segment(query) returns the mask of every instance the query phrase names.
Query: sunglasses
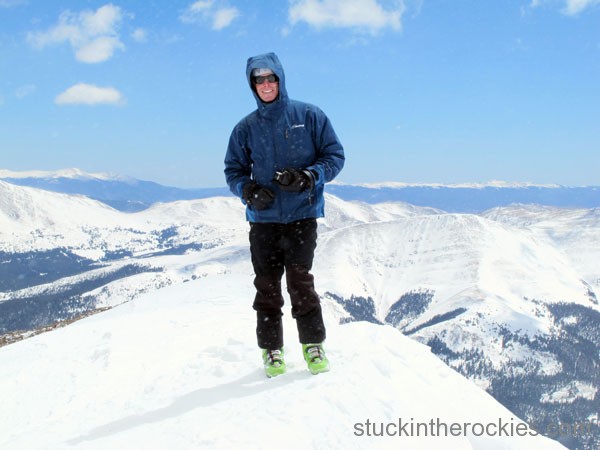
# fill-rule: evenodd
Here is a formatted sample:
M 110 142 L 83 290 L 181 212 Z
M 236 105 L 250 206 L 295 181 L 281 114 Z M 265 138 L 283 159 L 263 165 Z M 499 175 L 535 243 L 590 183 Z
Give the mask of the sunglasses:
M 270 83 L 278 82 L 279 78 L 274 74 L 268 74 L 270 75 L 262 76 L 257 76 L 253 78 L 253 82 L 258 85 L 263 84 L 266 80 Z

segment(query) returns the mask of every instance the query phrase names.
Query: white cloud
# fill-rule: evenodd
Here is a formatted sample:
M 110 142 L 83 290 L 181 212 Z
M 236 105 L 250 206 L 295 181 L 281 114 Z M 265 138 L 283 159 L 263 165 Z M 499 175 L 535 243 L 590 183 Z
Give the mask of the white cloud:
M 0 0 L 0 7 L 10 8 L 11 7 L 20 5 L 26 3 L 26 0 Z
M 570 15 L 576 15 L 589 7 L 594 6 L 592 5 L 600 4 L 600 0 L 567 0 L 564 10 L 563 10 L 565 14 Z
M 194 14 L 201 13 L 207 11 L 211 9 L 214 3 L 214 0 L 198 0 L 189 6 L 187 12 Z
M 124 50 L 124 46 L 119 37 L 118 31 L 124 16 L 120 8 L 110 3 L 99 8 L 95 11 L 87 10 L 77 13 L 66 11 L 61 14 L 57 25 L 44 32 L 30 32 L 27 37 L 28 41 L 34 46 L 41 49 L 49 45 L 67 42 L 72 46 L 77 60 L 86 63 L 96 63 L 103 62 L 111 58 L 117 49 Z
M 213 29 L 218 30 L 228 27 L 239 15 L 239 11 L 235 8 L 223 8 L 218 10 L 214 13 L 213 24 Z
M 378 0 L 292 0 L 289 12 L 289 19 L 292 25 L 302 21 L 316 28 L 351 28 L 375 33 L 383 29 L 388 28 L 398 31 L 402 28 L 401 18 L 405 10 L 405 6 L 403 0 L 397 0 L 387 3 L 391 6 L 386 9 Z
M 55 103 L 61 105 L 75 105 L 79 104 L 90 105 L 97 105 L 101 104 L 112 105 L 123 105 L 125 101 L 121 93 L 113 87 L 100 87 L 93 85 L 83 83 L 79 83 L 69 88 L 60 94 L 55 99 Z
M 228 7 L 222 1 L 208 0 L 199 0 L 189 5 L 180 17 L 180 20 L 185 23 L 193 23 L 210 22 L 213 30 L 221 30 L 229 26 L 236 18 L 240 16 L 240 11 L 234 7 Z
M 135 29 L 131 36 L 137 42 L 142 43 L 147 41 L 147 31 L 141 28 L 136 28 L 138 29 Z
M 15 94 L 15 95 L 18 99 L 22 99 L 34 93 L 37 89 L 35 85 L 31 84 L 27 84 L 20 87 L 16 89 Z
M 115 49 L 124 49 L 124 47 L 117 37 L 107 36 L 103 36 L 97 38 L 86 44 L 78 48 L 76 52 L 76 56 L 77 60 L 87 63 L 97 63 L 105 61 L 112 57 Z
M 531 0 L 530 7 L 532 9 L 539 7 L 545 4 L 552 3 L 559 3 L 564 5 L 562 11 L 566 15 L 574 16 L 595 5 L 600 5 L 600 0 Z

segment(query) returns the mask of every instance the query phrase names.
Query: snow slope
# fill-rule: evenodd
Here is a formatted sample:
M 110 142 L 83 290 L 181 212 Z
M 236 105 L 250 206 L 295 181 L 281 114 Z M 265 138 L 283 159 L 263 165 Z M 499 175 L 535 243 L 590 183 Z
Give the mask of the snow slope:
M 522 365 L 535 361 L 541 376 L 557 375 L 565 369 L 558 357 L 546 349 L 507 340 L 507 332 L 533 341 L 563 334 L 563 325 L 552 312 L 552 306 L 563 302 L 596 311 L 600 309 L 587 284 L 567 256 L 546 239 L 539 239 L 530 232 L 474 215 L 454 214 L 425 214 L 385 222 L 360 224 L 331 231 L 320 237 L 315 269 L 318 288 L 329 298 L 338 299 L 345 310 L 340 313 L 341 318 L 360 308 L 359 320 L 368 320 L 369 301 L 374 309 L 372 319 L 391 324 L 424 344 L 441 338 L 448 351 L 463 355 L 451 362 L 454 368 L 474 362 L 466 354 L 476 350 L 489 366 L 499 373 L 508 372 L 508 367 Z M 406 296 L 416 292 L 431 296 L 430 301 L 419 310 L 416 298 L 404 301 L 404 316 L 398 321 L 391 320 L 389 314 Z M 492 380 L 488 374 L 470 373 L 471 377 L 483 387 L 489 387 Z
M 538 241 L 529 233 L 475 215 L 453 214 L 412 215 L 402 219 L 369 223 L 339 229 L 321 236 L 318 250 L 328 257 L 320 259 L 316 270 L 322 274 L 328 287 L 344 297 L 355 295 L 372 296 L 376 301 L 379 317 L 383 319 L 389 308 L 404 293 L 413 289 L 434 289 L 437 299 L 446 301 L 468 288 L 476 287 L 484 297 L 495 295 L 513 303 L 522 303 L 524 297 L 560 300 L 569 299 L 588 305 L 587 292 L 579 273 L 572 268 L 568 259 L 545 241 Z
M 588 209 L 566 209 L 543 206 L 521 205 L 515 205 L 510 207 L 495 208 L 487 212 L 483 215 L 488 218 L 523 230 L 529 233 L 537 239 L 545 241 L 559 249 L 567 256 L 572 266 L 579 272 L 595 294 L 600 299 L 600 264 L 598 264 L 598 255 L 600 255 L 600 208 Z
M 228 268 L 231 272 L 169 287 L 63 328 L 0 349 L 0 447 L 13 450 L 140 448 L 146 449 L 263 449 L 272 446 L 293 449 L 392 449 L 559 449 L 560 444 L 539 436 L 507 437 L 474 436 L 481 428 L 466 426 L 467 436 L 407 437 L 410 427 L 404 429 L 404 436 L 373 436 L 383 423 L 389 432 L 398 434 L 398 420 L 414 424 L 438 419 L 449 426 L 454 423 L 508 424 L 514 430 L 519 420 L 480 389 L 444 365 L 426 347 L 406 337 L 393 328 L 363 323 L 338 325 L 330 304 L 325 307 L 332 372 L 316 376 L 310 375 L 303 364 L 292 321 L 286 314 L 288 373 L 275 379 L 265 379 L 259 364 L 259 352 L 255 344 L 250 265 L 239 260 Z M 365 428 L 367 419 L 376 425 L 374 429 Z
M 183 243 L 188 238 L 195 242 L 226 238 L 231 231 L 244 226 L 243 207 L 238 199 L 214 197 L 206 199 L 159 204 L 138 213 L 123 213 L 89 197 L 56 193 L 33 188 L 17 186 L 0 181 L 0 250 L 18 252 L 65 247 L 77 250 L 79 254 L 90 256 L 90 251 L 99 257 L 106 251 L 128 249 L 137 254 L 156 250 L 157 232 L 175 227 L 183 227 L 179 232 Z

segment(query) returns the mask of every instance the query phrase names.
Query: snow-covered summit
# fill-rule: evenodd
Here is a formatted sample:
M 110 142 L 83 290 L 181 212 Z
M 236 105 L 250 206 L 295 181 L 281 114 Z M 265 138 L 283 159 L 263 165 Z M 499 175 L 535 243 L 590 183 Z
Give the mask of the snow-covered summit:
M 272 442 L 290 449 L 324 448 L 331 449 L 392 449 L 555 449 L 564 448 L 556 442 L 539 436 L 480 389 L 443 364 L 426 347 L 403 336 L 391 327 L 360 323 L 338 325 L 331 310 L 324 311 L 328 327 L 327 346 L 332 364 L 331 372 L 313 377 L 305 368 L 289 314 L 285 316 L 288 373 L 275 379 L 264 378 L 255 342 L 249 267 L 243 264 L 230 273 L 171 287 L 146 295 L 130 303 L 63 328 L 0 349 L 0 395 L 4 404 L 0 411 L 0 447 L 18 450 L 43 448 L 48 450 L 125 448 L 164 449 L 263 449 Z
M 4 169 L 0 169 L 0 179 L 21 179 L 28 178 L 51 179 L 65 178 L 69 179 L 92 180 L 110 181 L 135 182 L 135 178 L 113 173 L 90 173 L 77 168 L 69 168 L 52 171 L 35 170 L 27 171 L 12 171 Z
M 161 204 L 156 204 L 152 207 L 136 213 L 124 213 L 110 207 L 103 203 L 81 195 L 62 194 L 29 187 L 15 185 L 0 181 L 0 250 L 17 251 L 19 252 L 64 247 L 87 251 L 126 249 L 136 252 L 148 251 L 153 248 L 144 244 L 143 234 L 150 237 L 163 230 L 185 224 L 186 228 L 212 228 L 216 238 L 221 237 L 221 233 L 232 227 L 240 227 L 244 224 L 242 204 L 234 198 L 210 198 Z

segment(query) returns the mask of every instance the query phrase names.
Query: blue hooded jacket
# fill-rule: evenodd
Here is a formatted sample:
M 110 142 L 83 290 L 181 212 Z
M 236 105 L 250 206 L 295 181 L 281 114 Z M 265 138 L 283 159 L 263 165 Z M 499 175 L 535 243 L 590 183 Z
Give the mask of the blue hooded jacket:
M 225 159 L 225 174 L 227 183 L 232 193 L 241 198 L 244 185 L 252 181 L 268 188 L 276 195 L 273 203 L 266 209 L 256 210 L 248 204 L 246 209 L 246 217 L 249 222 L 272 223 L 288 223 L 302 219 L 324 217 L 324 184 L 334 179 L 344 166 L 344 151 L 328 118 L 321 109 L 313 105 L 289 99 L 286 89 L 284 70 L 278 58 L 273 52 L 248 58 L 246 70 L 247 80 L 256 100 L 258 108 L 240 121 L 232 131 Z M 298 192 L 287 192 L 280 189 L 274 181 L 275 172 L 288 168 L 309 170 L 316 176 L 313 190 Z M 269 68 L 279 79 L 279 94 L 276 100 L 270 103 L 263 103 L 253 87 L 251 75 L 254 68 Z

